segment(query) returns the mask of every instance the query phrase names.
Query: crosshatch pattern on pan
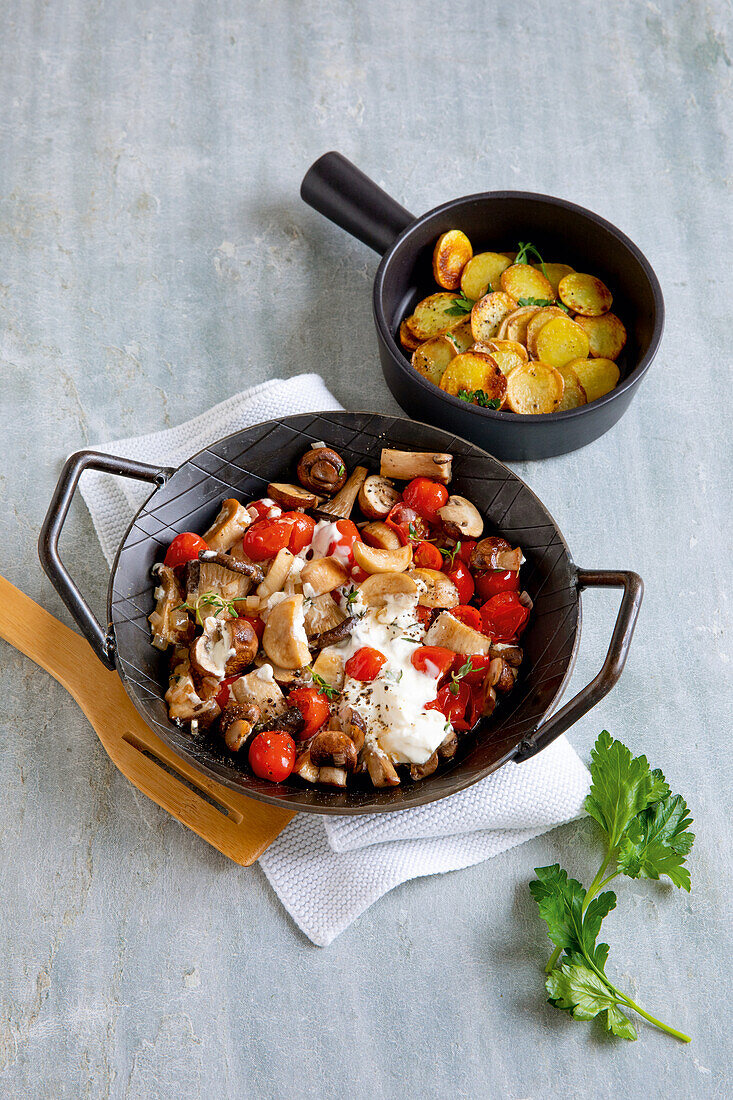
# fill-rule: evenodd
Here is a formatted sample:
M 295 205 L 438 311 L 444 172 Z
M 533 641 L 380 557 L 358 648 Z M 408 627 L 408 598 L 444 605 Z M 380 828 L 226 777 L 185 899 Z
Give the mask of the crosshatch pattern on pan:
M 155 732 L 179 754 L 216 779 L 261 799 L 313 812 L 374 812 L 422 804 L 460 790 L 493 771 L 511 756 L 518 743 L 536 730 L 561 693 L 572 670 L 580 622 L 580 606 L 573 562 L 552 517 L 530 489 L 506 467 L 473 445 L 437 429 L 405 419 L 372 414 L 334 412 L 296 416 L 260 424 L 219 441 L 195 455 L 154 492 L 132 522 L 113 567 L 109 597 L 109 618 L 114 630 L 118 667 L 133 703 Z M 168 660 L 151 646 L 147 617 L 153 609 L 153 582 L 150 571 L 176 533 L 185 530 L 203 531 L 210 523 L 224 498 L 231 495 L 246 499 L 262 495 L 269 481 L 292 477 L 298 458 L 309 445 L 322 440 L 337 448 L 350 468 L 359 463 L 377 470 L 382 448 L 447 451 L 454 455 L 452 490 L 473 499 L 486 519 L 487 533 L 500 532 L 514 545 L 520 544 L 526 557 L 521 580 L 535 603 L 529 627 L 523 637 L 525 659 L 517 686 L 480 730 L 461 739 L 459 754 L 450 764 L 425 781 L 389 790 L 360 788 L 336 793 L 307 787 L 297 781 L 275 786 L 250 775 L 244 761 L 227 752 L 219 738 L 206 734 L 194 737 L 169 721 L 164 697 Z

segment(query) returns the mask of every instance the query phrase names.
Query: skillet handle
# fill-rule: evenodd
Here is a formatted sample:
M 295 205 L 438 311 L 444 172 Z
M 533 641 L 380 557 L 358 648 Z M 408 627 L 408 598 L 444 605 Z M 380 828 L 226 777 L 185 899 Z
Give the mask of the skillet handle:
M 317 211 L 380 254 L 384 254 L 403 230 L 414 221 L 414 217 L 351 162 L 338 152 L 332 151 L 323 155 L 310 167 L 301 184 L 301 198 Z
M 38 543 L 38 552 L 42 566 L 80 629 L 103 664 L 111 670 L 115 668 L 113 635 L 109 629 L 105 630 L 98 621 L 62 562 L 58 550 L 59 539 L 79 479 L 84 470 L 91 469 L 152 483 L 157 486 L 163 485 L 174 472 L 173 468 L 162 468 L 89 450 L 74 453 L 64 465 L 40 532 Z
M 519 762 L 530 758 L 542 750 L 600 701 L 617 682 L 624 668 L 643 597 L 643 580 L 635 572 L 623 571 L 586 570 L 578 569 L 577 582 L 579 589 L 590 587 L 622 587 L 624 592 L 609 648 L 602 668 L 593 680 L 531 735 L 518 745 L 514 759 Z

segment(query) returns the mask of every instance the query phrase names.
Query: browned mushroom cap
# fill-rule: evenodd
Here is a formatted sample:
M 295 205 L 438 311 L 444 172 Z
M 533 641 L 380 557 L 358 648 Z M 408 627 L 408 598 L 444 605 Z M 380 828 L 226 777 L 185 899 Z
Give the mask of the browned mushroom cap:
M 242 672 L 252 664 L 257 654 L 259 643 L 256 632 L 250 622 L 244 619 L 231 620 L 227 625 L 230 638 L 230 644 L 234 652 L 228 659 L 225 666 L 225 676 L 229 677 Z
M 517 670 L 513 668 L 501 657 L 495 657 L 490 662 L 486 677 L 487 683 L 497 691 L 503 693 L 509 692 L 513 688 L 517 674 Z
M 499 657 L 508 664 L 517 669 L 521 664 L 523 657 L 523 652 L 520 647 L 514 646 L 508 644 L 491 642 L 490 652 L 491 659 Z
M 247 705 L 229 704 L 224 710 L 220 718 L 220 728 L 226 744 L 229 749 L 234 752 L 238 751 L 242 748 L 260 717 L 260 711 L 258 707 L 252 704 Z
M 410 777 L 414 780 L 419 780 L 427 777 L 433 774 L 436 770 L 439 763 L 439 758 L 436 750 L 428 760 L 421 764 L 412 764 L 410 767 Z
M 452 727 L 444 740 L 438 748 L 437 752 L 440 759 L 447 760 L 452 759 L 456 753 L 458 745 L 458 737 L 456 732 Z
M 300 460 L 297 470 L 298 479 L 303 487 L 317 494 L 332 495 L 342 488 L 347 479 L 347 473 L 346 466 L 339 454 L 329 447 L 319 447 L 307 451 Z
M 357 751 L 353 741 L 348 735 L 342 732 L 333 730 L 323 730 L 314 736 L 309 745 L 311 762 L 320 767 L 326 766 L 342 768 L 348 772 L 353 771 L 357 763 Z
M 471 553 L 470 562 L 470 568 L 477 571 L 486 570 L 507 570 L 518 571 L 521 564 L 522 555 L 521 548 L 511 549 L 510 545 L 505 539 L 498 537 L 488 537 L 478 542 Z

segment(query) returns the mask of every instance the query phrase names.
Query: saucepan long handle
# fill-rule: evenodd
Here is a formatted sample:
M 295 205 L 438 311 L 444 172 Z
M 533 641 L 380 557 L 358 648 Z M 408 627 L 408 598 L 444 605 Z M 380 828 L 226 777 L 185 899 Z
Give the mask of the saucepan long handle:
M 157 486 L 163 485 L 175 470 L 163 468 L 89 450 L 74 453 L 65 463 L 41 529 L 38 545 L 39 558 L 44 569 L 82 632 L 103 664 L 110 669 L 115 669 L 113 637 L 111 631 L 100 624 L 61 560 L 58 548 L 59 539 L 79 479 L 84 470 L 91 469 L 152 483 Z
M 518 746 L 514 759 L 518 761 L 526 760 L 537 754 L 599 702 L 617 682 L 624 668 L 643 597 L 643 581 L 635 572 L 622 571 L 587 570 L 578 569 L 577 580 L 579 589 L 590 587 L 619 587 L 624 589 L 620 608 L 604 663 L 596 677 Z
M 306 173 L 301 185 L 301 197 L 317 211 L 380 254 L 384 254 L 404 229 L 415 220 L 413 216 L 343 155 L 332 151 L 321 156 Z

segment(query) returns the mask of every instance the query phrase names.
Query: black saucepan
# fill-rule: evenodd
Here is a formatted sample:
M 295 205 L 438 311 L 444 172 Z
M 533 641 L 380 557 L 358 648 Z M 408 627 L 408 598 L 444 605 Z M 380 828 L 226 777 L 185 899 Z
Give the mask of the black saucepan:
M 315 162 L 302 181 L 301 195 L 307 203 L 383 256 L 374 281 L 373 308 L 383 375 L 398 404 L 410 415 L 466 437 L 503 459 L 537 459 L 568 452 L 586 445 L 610 429 L 626 411 L 658 349 L 664 324 L 664 301 L 658 279 L 644 255 L 619 229 L 589 210 L 560 199 L 532 193 L 500 191 L 477 194 L 450 201 L 416 219 L 343 156 L 331 151 Z M 516 250 L 518 241 L 531 241 L 548 261 L 563 262 L 601 278 L 614 292 L 614 311 L 624 320 L 629 339 L 618 363 L 622 376 L 614 391 L 584 407 L 547 415 L 523 415 L 480 408 L 446 394 L 413 370 L 398 341 L 399 324 L 420 299 L 438 290 L 432 274 L 432 252 L 438 236 L 452 227 L 465 231 L 476 250 Z
M 642 580 L 633 572 L 577 569 L 551 515 L 526 484 L 501 463 L 473 445 L 430 426 L 399 418 L 363 413 L 302 414 L 260 424 L 220 440 L 173 470 L 81 450 L 65 464 L 41 532 L 38 550 L 43 567 L 100 659 L 108 668 L 117 668 L 132 702 L 149 725 L 173 750 L 210 777 L 259 799 L 303 811 L 344 814 L 396 810 L 427 803 L 466 788 L 509 760 L 525 760 L 540 751 L 603 697 L 621 675 L 642 598 Z M 520 544 L 527 560 L 522 570 L 523 584 L 534 601 L 533 615 L 521 641 L 526 654 L 519 681 L 484 727 L 462 739 L 456 760 L 429 779 L 388 790 L 362 788 L 339 792 L 309 788 L 296 781 L 274 785 L 250 775 L 245 762 L 227 751 L 219 737 L 207 734 L 194 736 L 169 721 L 164 695 L 168 660 L 151 646 L 147 617 L 154 607 L 152 570 L 177 532 L 206 530 L 225 497 L 258 498 L 271 480 L 293 479 L 298 458 L 317 440 L 335 446 L 349 466 L 359 463 L 378 470 L 382 447 L 449 452 L 454 455 L 452 489 L 469 497 L 485 515 L 488 530 L 502 533 L 513 545 Z M 58 541 L 80 475 L 90 468 L 150 482 L 155 488 L 128 528 L 113 565 L 108 590 L 108 627 L 99 624 L 59 558 Z M 623 598 L 605 663 L 596 678 L 552 717 L 548 717 L 572 671 L 580 634 L 580 590 L 598 586 L 624 588 Z

